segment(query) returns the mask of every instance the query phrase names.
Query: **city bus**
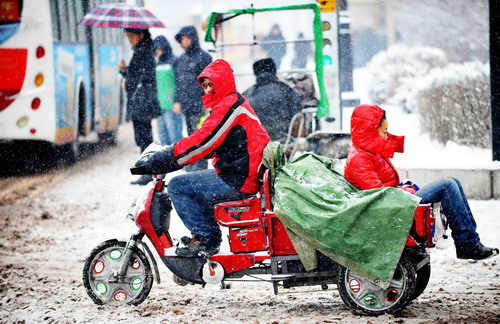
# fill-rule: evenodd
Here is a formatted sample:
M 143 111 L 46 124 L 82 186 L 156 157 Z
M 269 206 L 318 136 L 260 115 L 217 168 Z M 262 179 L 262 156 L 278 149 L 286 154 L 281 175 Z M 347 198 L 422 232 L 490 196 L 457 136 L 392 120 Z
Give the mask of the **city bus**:
M 121 102 L 121 81 L 118 71 L 119 62 L 121 58 L 124 39 L 122 30 L 111 28 L 94 28 L 78 25 L 83 16 L 93 8 L 100 4 L 114 1 L 90 0 L 0 0 L 0 145 L 15 147 L 34 147 L 39 144 L 55 148 L 67 161 L 74 162 L 78 156 L 80 141 L 99 140 L 114 144 L 122 113 Z M 30 149 L 25 151 L 25 159 L 29 160 Z M 7 157 L 4 149 L 2 151 L 3 159 Z

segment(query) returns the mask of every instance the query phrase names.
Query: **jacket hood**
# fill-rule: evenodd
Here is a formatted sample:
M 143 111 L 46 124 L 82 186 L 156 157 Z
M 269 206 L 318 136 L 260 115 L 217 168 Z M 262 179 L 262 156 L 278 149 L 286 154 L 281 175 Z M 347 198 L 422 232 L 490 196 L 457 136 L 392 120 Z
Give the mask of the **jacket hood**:
M 267 58 L 256 61 L 253 65 L 253 70 L 255 75 L 257 76 L 260 74 L 265 73 L 269 73 L 276 74 L 276 65 L 272 59 L 270 58 Z
M 176 38 L 177 42 L 181 43 L 181 39 L 183 35 L 184 35 L 188 36 L 191 40 L 191 46 L 185 51 L 188 53 L 198 50 L 200 47 L 198 35 L 196 30 L 194 26 L 184 26 L 186 27 L 182 27 L 180 31 L 175 35 L 175 40 Z
M 223 99 L 232 93 L 236 92 L 236 86 L 232 68 L 228 62 L 222 59 L 218 59 L 209 64 L 200 74 L 197 79 L 200 86 L 201 86 L 201 79 L 207 77 L 211 79 L 213 85 L 211 93 L 207 94 L 202 97 L 203 104 L 203 108 L 210 108 L 215 106 Z
M 379 134 L 377 129 L 386 111 L 375 105 L 360 105 L 355 108 L 351 117 L 351 134 L 353 146 L 368 152 L 380 155 L 387 158 L 392 158 L 395 152 L 402 152 L 402 148 L 396 146 L 393 140 L 395 136 L 391 134 L 388 134 L 389 139 L 387 140 L 383 139 Z
M 170 61 L 173 57 L 172 49 L 167 39 L 163 36 L 159 36 L 154 39 L 155 50 L 156 49 L 160 48 L 163 52 L 163 53 L 159 58 L 159 63 L 170 63 Z

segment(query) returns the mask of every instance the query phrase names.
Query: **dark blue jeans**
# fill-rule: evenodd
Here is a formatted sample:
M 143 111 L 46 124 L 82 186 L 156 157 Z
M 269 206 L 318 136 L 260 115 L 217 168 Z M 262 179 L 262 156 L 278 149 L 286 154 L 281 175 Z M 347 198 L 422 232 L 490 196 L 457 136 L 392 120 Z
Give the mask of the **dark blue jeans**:
M 201 236 L 209 240 L 213 240 L 221 242 L 221 232 L 219 226 L 214 218 L 214 207 L 211 203 L 215 200 L 237 198 L 248 194 L 243 193 L 235 189 L 228 185 L 217 175 L 213 169 L 198 171 L 180 175 L 171 179 L 168 185 L 168 193 L 176 211 L 185 225 L 194 235 Z
M 183 119 L 182 114 L 176 114 L 171 110 L 162 110 L 162 114 L 158 119 L 158 131 L 160 139 L 161 145 L 171 145 L 177 143 L 182 137 Z
M 421 203 L 429 203 L 440 202 L 444 213 L 447 219 L 456 248 L 463 250 L 470 250 L 474 248 L 479 244 L 480 240 L 479 236 L 476 231 L 476 224 L 461 184 L 459 180 L 455 178 L 444 178 L 428 185 L 419 190 L 416 195 L 422 198 Z

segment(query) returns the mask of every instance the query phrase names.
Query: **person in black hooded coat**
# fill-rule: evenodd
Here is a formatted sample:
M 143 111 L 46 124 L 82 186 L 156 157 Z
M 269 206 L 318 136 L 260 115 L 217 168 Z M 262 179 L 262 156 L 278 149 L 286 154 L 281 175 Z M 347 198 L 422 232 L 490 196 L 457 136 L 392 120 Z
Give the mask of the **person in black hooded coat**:
M 184 113 L 187 129 L 188 136 L 192 134 L 197 130 L 197 126 L 203 114 L 202 105 L 202 97 L 204 93 L 202 89 L 197 82 L 197 77 L 212 61 L 212 57 L 206 52 L 200 48 L 200 46 L 197 32 L 194 26 L 184 26 L 174 37 L 180 44 L 185 51 L 177 60 L 174 66 L 174 70 L 176 77 L 176 92 L 174 100 L 175 101 L 173 109 L 174 113 Z M 202 160 L 185 168 L 187 172 L 206 169 L 208 165 L 206 160 Z
M 197 77 L 203 70 L 207 66 L 212 62 L 212 57 L 206 52 L 200 48 L 198 36 L 195 27 L 191 26 L 185 26 L 175 35 L 175 39 L 179 42 L 185 51 L 177 60 L 174 66 L 177 87 L 174 101 L 177 106 L 173 109 L 179 109 L 184 113 L 186 120 L 188 135 L 190 135 L 196 130 L 196 126 L 199 122 L 202 115 L 202 102 L 201 97 L 205 94 L 197 82 Z
M 276 75 L 276 65 L 272 59 L 267 58 L 254 62 L 253 67 L 254 73 L 256 77 L 256 84 L 246 90 L 243 94 L 251 104 L 272 140 L 281 142 L 283 145 L 286 140 L 290 123 L 293 116 L 302 110 L 302 104 L 300 99 L 293 89 L 286 84 L 280 81 Z
M 134 51 L 133 55 L 128 66 L 125 66 L 125 62 L 122 60 L 119 67 L 121 73 L 125 78 L 125 89 L 127 96 L 127 101 L 126 120 L 133 123 L 136 144 L 140 147 L 141 153 L 150 144 L 153 142 L 151 120 L 160 115 L 160 106 L 157 97 L 157 90 L 155 72 L 156 64 L 154 56 L 154 45 L 149 32 L 147 29 L 130 29 L 126 28 L 125 32 Z
M 152 128 L 151 120 L 160 116 L 161 112 L 157 96 L 156 71 L 156 64 L 154 56 L 154 52 L 155 48 L 149 30 L 145 29 L 132 29 L 126 28 L 125 32 L 132 47 L 134 52 L 128 67 L 122 59 L 119 66 L 120 73 L 125 77 L 125 89 L 127 97 L 126 121 L 132 121 L 134 130 L 135 141 L 142 153 L 153 141 Z M 131 182 L 133 184 L 144 185 L 153 179 L 150 175 L 144 175 L 135 181 Z

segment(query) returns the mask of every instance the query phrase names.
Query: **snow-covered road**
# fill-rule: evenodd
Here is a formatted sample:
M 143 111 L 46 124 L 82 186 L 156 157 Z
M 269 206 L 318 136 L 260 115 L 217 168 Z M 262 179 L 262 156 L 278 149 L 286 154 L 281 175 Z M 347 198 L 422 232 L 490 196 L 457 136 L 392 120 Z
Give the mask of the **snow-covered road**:
M 170 272 L 160 263 L 161 284 L 153 286 L 151 293 L 144 303 L 136 307 L 96 306 L 86 294 L 82 284 L 81 273 L 85 259 L 95 245 L 109 238 L 128 238 L 134 229 L 133 223 L 113 223 L 111 219 L 102 217 L 99 211 L 101 196 L 106 187 L 125 192 L 134 193 L 141 189 L 128 184 L 133 178 L 127 169 L 137 156 L 138 150 L 134 144 L 130 124 L 121 127 L 119 146 L 89 157 L 70 168 L 50 184 L 38 183 L 31 196 L 19 199 L 16 203 L 0 206 L 0 323 L 251 323 L 470 323 L 500 323 L 500 257 L 474 263 L 455 259 L 453 246 L 450 241 L 439 249 L 431 249 L 432 273 L 427 290 L 406 308 L 400 317 L 386 316 L 375 318 L 357 316 L 345 307 L 334 286 L 325 291 L 311 287 L 292 289 L 275 296 L 269 282 L 234 282 L 230 290 L 222 290 L 217 286 L 178 286 L 172 281 Z M 478 230 L 485 245 L 500 247 L 500 201 L 470 201 L 478 223 Z M 180 237 L 187 232 L 175 216 L 172 227 L 179 229 L 174 236 Z

